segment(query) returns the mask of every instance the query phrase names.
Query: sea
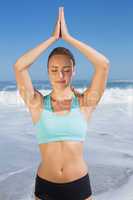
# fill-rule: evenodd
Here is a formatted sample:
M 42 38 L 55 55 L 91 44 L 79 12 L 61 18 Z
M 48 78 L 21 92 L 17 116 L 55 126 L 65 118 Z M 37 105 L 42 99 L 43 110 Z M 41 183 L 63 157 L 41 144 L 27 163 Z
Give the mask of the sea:
M 94 200 L 133 200 L 133 80 L 111 80 L 107 82 L 106 88 L 101 99 L 96 108 L 93 112 L 91 118 L 88 122 L 88 129 L 86 139 L 84 143 L 84 158 L 88 166 L 91 185 L 92 189 L 92 193 Z M 36 132 L 31 119 L 31 116 L 28 110 L 18 92 L 15 81 L 4 81 L 0 83 L 0 200 L 34 200 L 34 189 L 36 172 L 41 159 L 39 149 L 36 138 Z M 49 81 L 39 81 L 34 80 L 33 83 L 34 87 L 40 91 L 44 95 L 51 91 L 51 86 Z M 87 80 L 76 80 L 71 83 L 78 91 L 83 92 L 89 84 Z

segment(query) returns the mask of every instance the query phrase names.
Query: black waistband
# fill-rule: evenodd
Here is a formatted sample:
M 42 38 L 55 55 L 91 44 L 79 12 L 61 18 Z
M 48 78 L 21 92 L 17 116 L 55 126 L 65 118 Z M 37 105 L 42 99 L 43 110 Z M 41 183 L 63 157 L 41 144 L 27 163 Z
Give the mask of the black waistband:
M 75 183 L 83 181 L 86 179 L 88 179 L 89 176 L 88 171 L 85 175 L 77 179 L 72 181 L 66 182 L 62 183 L 64 182 L 61 183 L 50 181 L 41 177 L 37 174 L 36 177 L 36 179 L 38 179 L 43 182 L 50 184 L 61 185 L 66 185 L 72 183 L 73 183 L 77 182 Z

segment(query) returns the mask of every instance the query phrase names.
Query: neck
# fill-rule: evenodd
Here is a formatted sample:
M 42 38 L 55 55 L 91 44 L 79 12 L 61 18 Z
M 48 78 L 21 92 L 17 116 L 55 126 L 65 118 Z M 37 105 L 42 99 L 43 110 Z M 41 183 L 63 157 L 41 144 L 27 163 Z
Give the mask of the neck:
M 73 94 L 73 87 L 71 86 L 69 86 L 65 88 L 61 90 L 62 89 L 55 88 L 52 90 L 51 95 L 52 98 L 57 100 L 61 101 L 65 99 L 71 99 L 71 98 Z

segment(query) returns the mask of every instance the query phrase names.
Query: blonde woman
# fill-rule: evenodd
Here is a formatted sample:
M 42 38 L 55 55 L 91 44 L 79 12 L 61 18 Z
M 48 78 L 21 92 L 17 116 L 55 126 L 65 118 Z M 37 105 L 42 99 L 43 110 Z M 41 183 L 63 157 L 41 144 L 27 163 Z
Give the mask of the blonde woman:
M 17 85 L 19 92 L 30 112 L 34 124 L 37 129 L 36 135 L 39 146 L 42 159 L 37 171 L 35 183 L 35 200 L 92 200 L 92 192 L 87 165 L 83 157 L 83 146 L 87 129 L 87 122 L 95 109 L 102 96 L 105 89 L 109 70 L 109 62 L 106 57 L 89 46 L 71 36 L 67 28 L 64 15 L 64 8 L 60 6 L 57 22 L 53 33 L 51 37 L 26 53 L 15 62 L 14 67 Z M 66 41 L 82 52 L 94 66 L 94 74 L 90 86 L 83 92 L 79 92 L 70 84 L 75 72 L 75 60 L 73 54 L 67 49 L 63 47 L 57 47 L 49 54 L 47 66 L 49 79 L 52 86 L 52 91 L 48 94 L 43 96 L 33 85 L 28 70 L 29 68 L 40 55 L 51 45 L 60 38 Z

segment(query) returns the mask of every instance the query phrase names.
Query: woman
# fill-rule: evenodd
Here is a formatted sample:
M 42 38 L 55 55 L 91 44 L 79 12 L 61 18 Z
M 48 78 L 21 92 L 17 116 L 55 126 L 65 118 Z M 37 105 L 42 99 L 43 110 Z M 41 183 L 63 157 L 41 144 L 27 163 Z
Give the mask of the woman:
M 17 84 L 20 94 L 30 111 L 33 122 L 37 129 L 37 136 L 42 160 L 38 168 L 35 185 L 35 199 L 37 200 L 41 199 L 56 200 L 92 200 L 92 194 L 87 165 L 83 158 L 83 141 L 84 141 L 87 128 L 86 124 L 91 115 L 102 96 L 105 89 L 109 70 L 109 62 L 107 58 L 89 46 L 77 40 L 70 35 L 67 28 L 64 15 L 64 8 L 60 6 L 57 22 L 53 33 L 51 37 L 37 46 L 37 47 L 29 51 L 16 61 L 14 67 Z M 70 84 L 72 77 L 75 72 L 75 61 L 71 52 L 67 48 L 59 47 L 54 49 L 49 56 L 48 61 L 48 73 L 51 85 L 52 85 L 52 92 L 44 96 L 37 90 L 33 87 L 28 70 L 29 66 L 54 42 L 61 38 L 68 42 L 81 51 L 93 65 L 95 70 L 90 86 L 85 91 L 81 93 L 75 90 Z

